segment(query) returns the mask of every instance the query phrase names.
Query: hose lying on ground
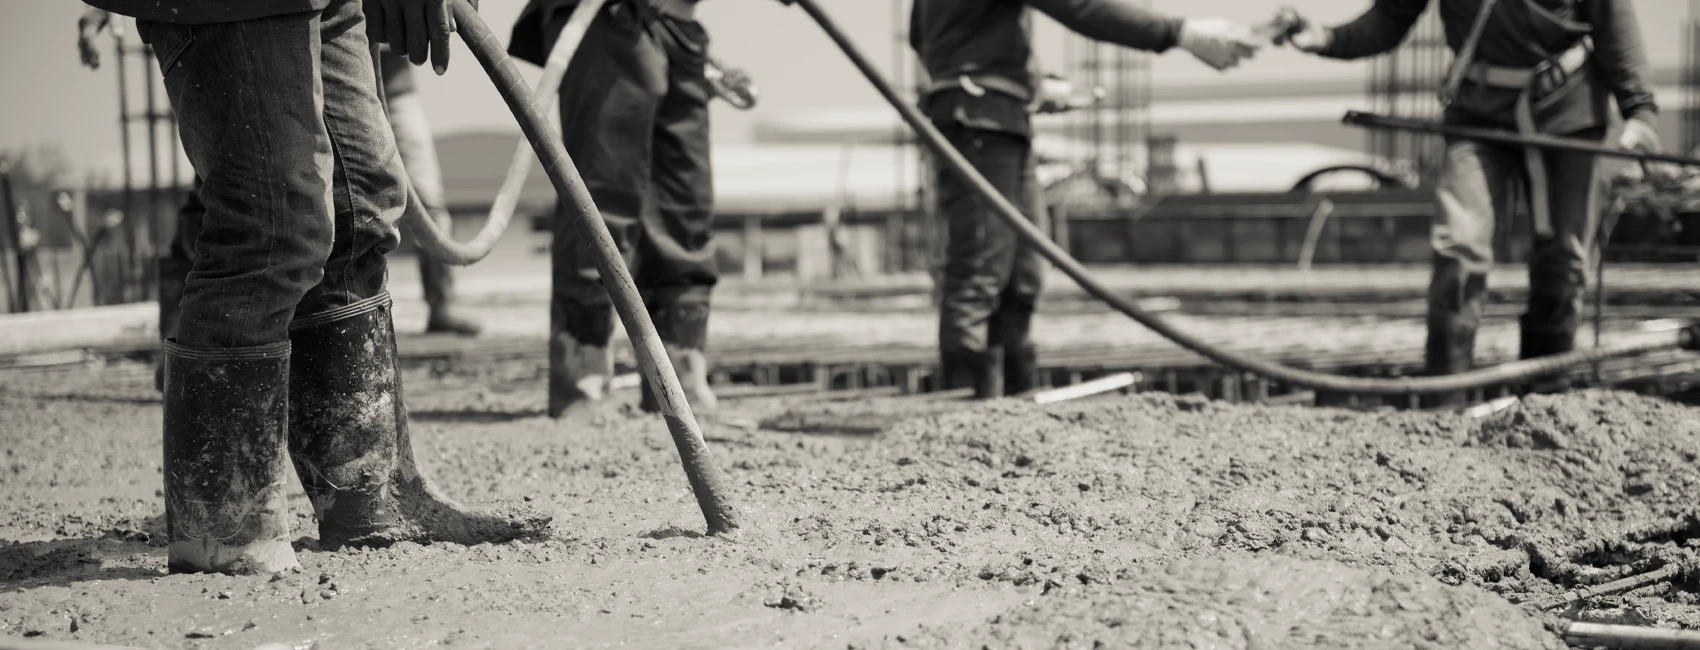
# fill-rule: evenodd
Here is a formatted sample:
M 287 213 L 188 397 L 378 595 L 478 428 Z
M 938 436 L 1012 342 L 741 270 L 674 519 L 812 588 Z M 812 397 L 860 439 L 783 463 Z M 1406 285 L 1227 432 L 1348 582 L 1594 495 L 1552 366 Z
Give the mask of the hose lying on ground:
M 906 103 L 814 0 L 791 0 L 807 12 L 931 149 L 950 169 L 971 184 L 982 198 L 994 206 L 994 213 L 1016 232 L 1024 244 L 1032 246 L 1093 296 L 1166 338 L 1219 364 L 1294 385 L 1330 392 L 1393 395 L 1445 393 L 1521 381 L 1596 362 L 1681 345 L 1685 339 L 1675 336 L 1655 341 L 1620 344 L 1511 363 L 1455 375 L 1413 378 L 1359 378 L 1302 370 L 1224 350 L 1175 327 L 1139 307 L 1135 301 L 1116 295 L 1044 234 L 978 172 L 916 108 Z M 1692 328 L 1682 336 L 1692 339 L 1695 335 Z
M 654 392 L 711 536 L 739 528 L 722 472 L 713 462 L 698 425 L 623 258 L 579 174 L 565 150 L 560 135 L 542 115 L 531 92 L 494 33 L 466 0 L 454 0 L 451 5 L 461 36 L 490 77 L 518 121 L 523 133 L 538 155 L 565 209 L 561 216 L 571 220 L 575 236 L 584 240 L 595 251 L 594 261 L 632 345 L 640 369 Z

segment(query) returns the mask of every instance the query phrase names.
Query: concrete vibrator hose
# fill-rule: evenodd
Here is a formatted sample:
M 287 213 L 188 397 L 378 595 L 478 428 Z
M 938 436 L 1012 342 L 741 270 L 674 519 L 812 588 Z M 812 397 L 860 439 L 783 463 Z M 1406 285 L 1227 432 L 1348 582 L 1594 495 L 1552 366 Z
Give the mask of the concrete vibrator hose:
M 1297 386 L 1337 393 L 1400 395 L 1445 393 L 1521 381 L 1609 359 L 1680 346 L 1692 349 L 1699 347 L 1697 327 L 1690 327 L 1661 340 L 1621 344 L 1514 362 L 1455 375 L 1412 378 L 1365 378 L 1334 375 L 1295 368 L 1227 351 L 1192 335 L 1143 310 L 1135 301 L 1117 295 L 1094 278 L 1086 268 L 1055 244 L 998 191 L 960 154 L 918 110 L 904 101 L 815 0 L 785 0 L 803 8 L 938 157 L 995 208 L 994 213 L 1016 232 L 1024 244 L 1032 246 L 1083 288 L 1090 295 L 1168 339 L 1219 364 Z
M 735 511 L 729 499 L 723 472 L 715 465 L 679 381 L 621 255 L 574 164 L 566 152 L 559 134 L 540 112 L 533 95 L 497 37 L 466 0 L 453 0 L 451 6 L 460 34 L 511 109 L 566 208 L 562 217 L 571 219 L 576 235 L 589 242 L 603 283 L 626 330 L 644 377 L 653 389 L 710 535 L 731 532 L 739 527 Z

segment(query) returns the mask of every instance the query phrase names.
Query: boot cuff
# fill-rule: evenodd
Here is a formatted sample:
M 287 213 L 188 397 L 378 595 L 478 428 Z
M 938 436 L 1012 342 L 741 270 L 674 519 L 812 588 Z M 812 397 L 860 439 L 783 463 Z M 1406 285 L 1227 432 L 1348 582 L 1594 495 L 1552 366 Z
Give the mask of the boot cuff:
M 385 291 L 370 298 L 364 299 L 345 306 L 335 308 L 310 315 L 296 318 L 292 321 L 289 327 L 291 331 L 306 329 L 353 318 L 381 309 L 389 307 L 392 303 L 391 295 Z
M 166 353 L 174 358 L 197 361 L 246 360 L 273 359 L 288 358 L 291 352 L 291 343 L 287 341 L 259 346 L 232 348 L 205 348 L 185 346 L 178 343 L 174 340 L 168 340 L 163 343 Z

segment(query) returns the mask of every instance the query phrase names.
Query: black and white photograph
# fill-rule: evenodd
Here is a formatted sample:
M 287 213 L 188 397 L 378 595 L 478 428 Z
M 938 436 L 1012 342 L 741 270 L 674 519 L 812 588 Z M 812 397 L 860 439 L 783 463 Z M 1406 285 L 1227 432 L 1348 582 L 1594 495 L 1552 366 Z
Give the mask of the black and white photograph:
M 0 650 L 567 648 L 1700 650 L 1700 0 L 0 0 Z

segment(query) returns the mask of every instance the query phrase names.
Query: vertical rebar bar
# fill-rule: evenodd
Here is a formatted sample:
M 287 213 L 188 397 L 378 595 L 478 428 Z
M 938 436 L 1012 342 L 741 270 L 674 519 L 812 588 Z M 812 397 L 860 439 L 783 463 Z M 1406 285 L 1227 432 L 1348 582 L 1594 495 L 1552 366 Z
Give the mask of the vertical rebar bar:
M 4 193 L 3 201 L 0 205 L 5 211 L 3 215 L 9 239 L 13 250 L 17 279 L 17 286 L 12 292 L 14 312 L 27 312 L 31 310 L 30 300 L 33 288 L 25 245 L 22 240 L 22 230 L 19 226 L 12 188 L 10 162 L 0 157 L 0 192 Z
M 127 250 L 121 258 L 122 269 L 119 275 L 118 298 L 122 301 L 130 300 L 128 276 L 136 266 L 135 254 L 136 242 L 134 227 L 134 190 L 131 166 L 130 116 L 126 72 L 127 43 L 122 33 L 117 33 L 114 39 L 116 53 L 114 67 L 118 78 L 122 189 L 120 204 L 124 221 L 122 227 Z
M 157 107 L 154 71 L 156 67 L 150 46 L 143 45 L 141 58 L 142 80 L 145 88 L 146 134 L 147 140 L 149 180 L 147 222 L 142 225 L 147 246 L 141 258 L 143 266 L 138 268 L 138 275 L 143 280 L 139 299 L 152 299 L 157 292 L 157 282 L 153 281 L 155 274 L 148 272 L 155 266 L 152 262 L 155 251 L 159 249 L 158 233 L 162 200 L 162 187 L 160 177 L 158 123 L 161 117 Z

